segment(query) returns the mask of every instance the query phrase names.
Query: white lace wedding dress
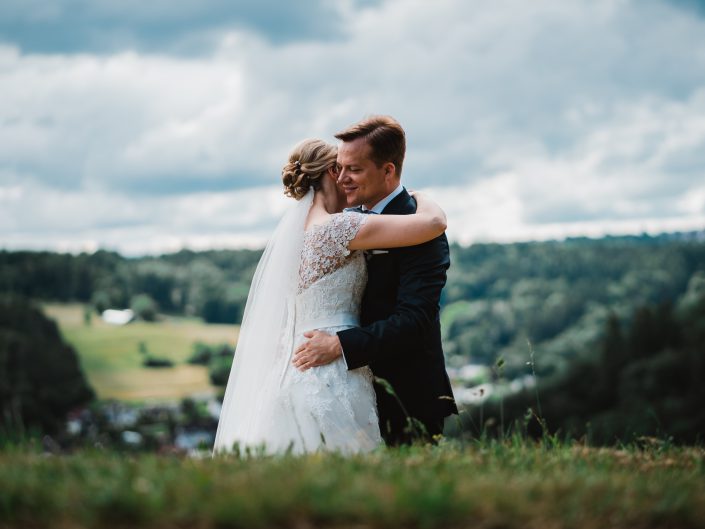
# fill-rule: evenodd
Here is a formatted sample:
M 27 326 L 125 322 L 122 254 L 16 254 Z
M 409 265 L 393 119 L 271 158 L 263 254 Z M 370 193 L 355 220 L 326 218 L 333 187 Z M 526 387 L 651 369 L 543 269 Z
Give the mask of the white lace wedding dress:
M 342 357 L 327 365 L 300 372 L 291 363 L 294 350 L 304 339 L 303 332 L 316 329 L 331 333 L 359 324 L 360 304 L 367 278 L 367 272 L 363 252 L 348 250 L 347 246 L 366 219 L 365 215 L 353 212 L 333 214 L 326 224 L 311 227 L 304 233 L 293 313 L 283 331 L 282 348 L 277 357 L 281 359 L 262 381 L 256 418 L 243 435 L 216 441 L 216 447 L 236 441 L 250 446 L 261 445 L 267 453 L 291 452 L 295 454 L 322 450 L 349 453 L 370 451 L 381 444 L 372 373 L 368 367 L 348 370 Z

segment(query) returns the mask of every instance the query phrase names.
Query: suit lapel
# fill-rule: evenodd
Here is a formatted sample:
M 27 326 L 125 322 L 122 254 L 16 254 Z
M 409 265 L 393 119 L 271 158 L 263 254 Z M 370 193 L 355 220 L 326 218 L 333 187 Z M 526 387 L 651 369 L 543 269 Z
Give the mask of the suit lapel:
M 408 208 L 413 207 L 413 205 L 411 197 L 405 188 L 397 196 L 393 198 L 382 211 L 382 214 L 404 214 L 413 213 L 413 208 L 410 212 Z

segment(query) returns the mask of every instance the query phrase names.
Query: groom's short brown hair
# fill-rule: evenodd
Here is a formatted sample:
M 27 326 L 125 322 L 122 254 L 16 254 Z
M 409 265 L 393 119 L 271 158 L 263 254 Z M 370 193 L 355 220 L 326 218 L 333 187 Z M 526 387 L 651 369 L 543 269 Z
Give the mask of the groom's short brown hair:
M 344 142 L 349 142 L 363 137 L 371 148 L 371 158 L 380 168 L 384 163 L 391 162 L 395 165 L 396 175 L 400 177 L 406 148 L 405 133 L 400 124 L 392 116 L 380 115 L 372 115 L 334 135 L 336 138 Z

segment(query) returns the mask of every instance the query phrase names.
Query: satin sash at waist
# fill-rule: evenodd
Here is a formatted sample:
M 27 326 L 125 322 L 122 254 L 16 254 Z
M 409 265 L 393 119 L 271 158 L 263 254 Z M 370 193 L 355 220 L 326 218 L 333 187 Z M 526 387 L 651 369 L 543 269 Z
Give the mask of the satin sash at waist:
M 347 326 L 359 326 L 359 318 L 355 313 L 342 312 L 336 314 L 328 315 L 323 317 L 307 319 L 296 323 L 296 334 L 300 334 L 307 331 L 332 327 Z

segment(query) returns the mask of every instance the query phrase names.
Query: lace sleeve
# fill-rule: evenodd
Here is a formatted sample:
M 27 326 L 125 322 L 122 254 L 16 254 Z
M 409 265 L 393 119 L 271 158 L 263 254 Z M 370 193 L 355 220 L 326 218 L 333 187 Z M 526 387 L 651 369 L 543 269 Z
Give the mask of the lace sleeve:
M 332 215 L 330 221 L 324 226 L 322 242 L 327 246 L 328 255 L 335 260 L 342 259 L 350 254 L 348 247 L 350 242 L 357 234 L 361 227 L 369 216 L 356 212 L 343 212 Z
M 317 280 L 341 267 L 351 252 L 348 248 L 348 244 L 357 234 L 361 227 L 367 219 L 368 215 L 355 212 L 345 212 L 332 214 L 329 221 L 310 230 L 304 237 L 304 245 L 299 273 L 299 288 L 305 288 Z

